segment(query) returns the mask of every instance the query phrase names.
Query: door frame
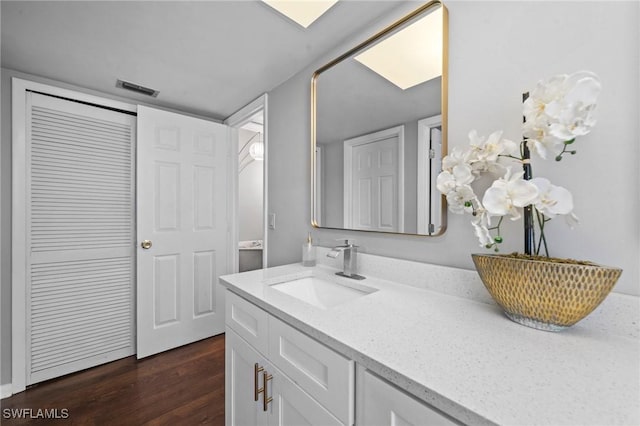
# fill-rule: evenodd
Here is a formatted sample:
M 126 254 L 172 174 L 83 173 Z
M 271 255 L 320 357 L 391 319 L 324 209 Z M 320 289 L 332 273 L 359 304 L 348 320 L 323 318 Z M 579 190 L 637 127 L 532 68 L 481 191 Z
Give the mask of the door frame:
M 352 210 L 351 203 L 347 201 L 352 199 L 352 161 L 353 149 L 358 146 L 376 142 L 396 136 L 398 140 L 397 148 L 398 164 L 398 203 L 397 207 L 398 221 L 398 232 L 404 232 L 404 176 L 405 172 L 404 167 L 404 125 L 401 125 L 345 140 L 344 143 L 344 184 L 343 191 L 344 201 L 343 206 L 344 224 L 344 229 L 353 229 L 352 218 Z
M 137 105 L 109 99 L 18 78 L 12 76 L 12 104 L 11 108 L 12 140 L 12 244 L 11 250 L 12 256 L 11 284 L 12 294 L 12 373 L 11 394 L 25 391 L 27 374 L 26 367 L 26 341 L 27 337 L 26 322 L 26 278 L 27 252 L 26 229 L 27 225 L 25 212 L 27 199 L 26 186 L 28 172 L 26 144 L 27 140 L 26 127 L 27 114 L 26 107 L 26 97 L 27 91 L 32 91 L 92 104 L 99 106 L 137 113 Z
M 417 173 L 417 234 L 423 234 L 432 235 L 440 233 L 440 229 L 431 230 L 430 226 L 433 222 L 430 223 L 426 218 L 430 210 L 433 214 L 432 201 L 434 196 L 439 197 L 439 193 L 435 194 L 431 193 L 435 187 L 435 182 L 431 182 L 431 186 L 426 184 L 428 177 L 433 175 L 433 160 L 436 160 L 434 164 L 441 164 L 442 155 L 440 150 L 440 158 L 431 158 L 430 154 L 431 144 L 431 129 L 442 125 L 442 114 L 418 120 Z
M 238 218 L 239 202 L 239 176 L 237 156 L 238 148 L 238 142 L 237 129 L 248 122 L 252 116 L 261 111 L 263 112 L 263 141 L 264 147 L 263 170 L 263 243 L 262 260 L 263 268 L 268 268 L 268 149 L 269 130 L 268 121 L 268 94 L 266 92 L 225 119 L 223 123 L 232 128 L 232 155 L 235 151 L 236 161 L 231 161 L 230 173 L 231 177 L 233 200 L 229 217 L 232 236 L 230 240 L 233 255 L 229 257 L 232 261 L 232 272 L 237 273 L 239 266 L 239 254 L 238 250 L 239 238 L 239 222 Z

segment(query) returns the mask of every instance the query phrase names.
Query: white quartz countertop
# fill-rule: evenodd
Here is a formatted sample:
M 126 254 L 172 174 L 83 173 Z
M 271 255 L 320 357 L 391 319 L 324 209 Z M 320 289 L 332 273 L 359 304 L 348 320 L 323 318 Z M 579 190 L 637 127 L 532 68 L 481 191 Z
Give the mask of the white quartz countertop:
M 496 305 L 372 277 L 358 283 L 377 289 L 374 293 L 329 309 L 318 308 L 271 288 L 268 283 L 281 276 L 307 273 L 311 269 L 316 273 L 332 275 L 337 270 L 322 264 L 312 269 L 293 264 L 221 277 L 221 283 L 232 291 L 437 408 L 468 424 L 537 425 L 640 425 L 640 340 L 635 336 L 607 332 L 593 323 L 588 327 L 576 326 L 558 333 L 540 331 L 510 322 Z

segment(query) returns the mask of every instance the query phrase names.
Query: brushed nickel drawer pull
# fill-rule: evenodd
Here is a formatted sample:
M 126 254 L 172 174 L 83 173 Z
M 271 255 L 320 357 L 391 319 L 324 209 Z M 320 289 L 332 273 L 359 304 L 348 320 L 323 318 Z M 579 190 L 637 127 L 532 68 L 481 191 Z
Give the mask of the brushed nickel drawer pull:
M 263 403 L 263 411 L 268 411 L 268 405 L 273 399 L 272 397 L 268 396 L 268 382 L 272 380 L 273 376 L 266 371 L 264 371 L 263 374 L 263 384 L 264 388 Z

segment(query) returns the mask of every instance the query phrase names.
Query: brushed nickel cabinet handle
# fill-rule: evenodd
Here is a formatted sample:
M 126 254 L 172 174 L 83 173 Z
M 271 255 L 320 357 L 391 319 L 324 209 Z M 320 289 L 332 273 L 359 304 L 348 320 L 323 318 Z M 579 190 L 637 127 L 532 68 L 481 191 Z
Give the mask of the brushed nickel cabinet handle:
M 264 371 L 263 374 L 263 384 L 264 388 L 263 403 L 263 410 L 264 412 L 268 411 L 268 405 L 273 399 L 272 397 L 268 396 L 268 382 L 272 380 L 273 376 L 266 371 Z
M 260 393 L 264 392 L 264 387 L 259 389 L 258 385 L 259 377 L 259 373 L 263 371 L 265 369 L 262 367 L 260 367 L 258 363 L 254 363 L 254 401 L 258 401 Z

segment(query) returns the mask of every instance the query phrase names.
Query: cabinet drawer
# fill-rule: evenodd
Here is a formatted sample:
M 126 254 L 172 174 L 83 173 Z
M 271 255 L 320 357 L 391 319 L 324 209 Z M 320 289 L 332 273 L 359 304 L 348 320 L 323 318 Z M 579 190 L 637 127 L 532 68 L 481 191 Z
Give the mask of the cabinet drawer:
M 355 375 L 353 362 L 274 317 L 269 316 L 269 358 L 272 363 L 289 377 L 305 391 L 331 412 L 344 424 L 353 424 L 354 414 L 354 405 L 353 400 Z
M 268 348 L 268 319 L 269 315 L 266 312 L 227 289 L 225 300 L 225 319 L 226 325 L 232 329 L 240 336 L 261 353 L 267 354 Z
M 311 397 L 285 375 L 277 370 L 274 372 L 273 385 L 273 418 L 278 419 L 277 426 L 297 426 L 306 425 L 329 426 L 351 426 L 340 421 L 318 402 Z
M 396 424 L 406 425 L 455 426 L 459 424 L 427 404 L 416 399 L 398 388 L 359 366 L 358 368 L 357 401 L 358 409 L 357 426 L 370 426 Z

